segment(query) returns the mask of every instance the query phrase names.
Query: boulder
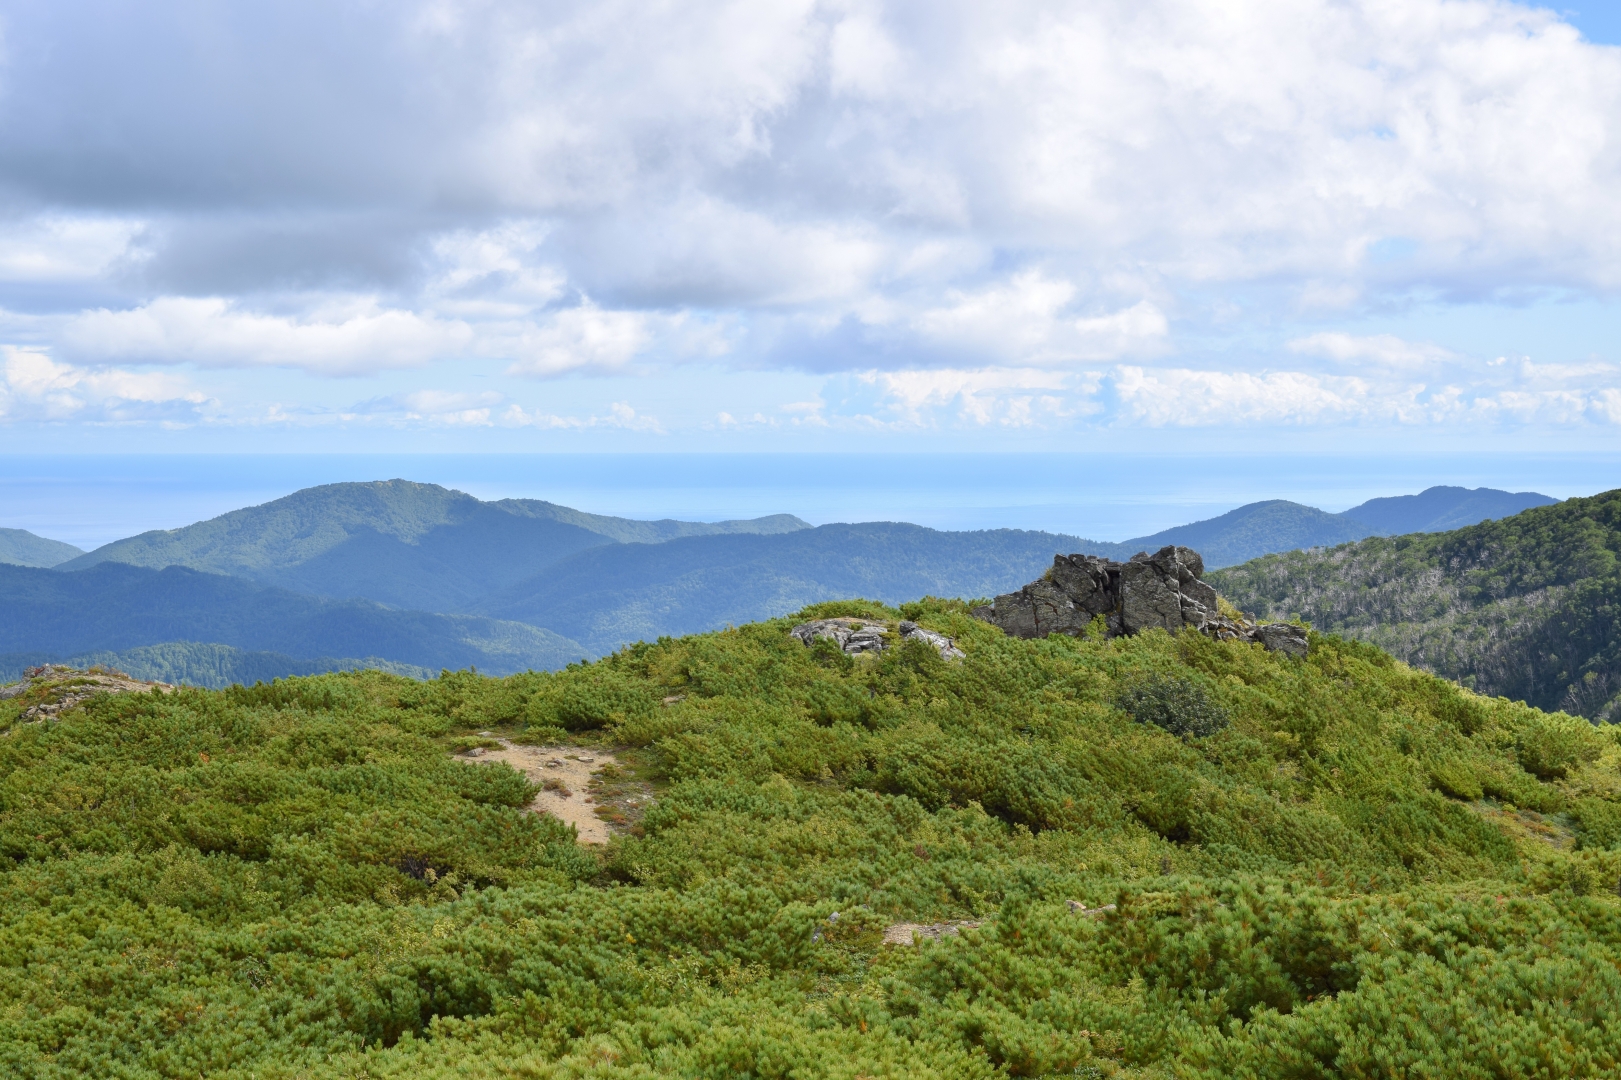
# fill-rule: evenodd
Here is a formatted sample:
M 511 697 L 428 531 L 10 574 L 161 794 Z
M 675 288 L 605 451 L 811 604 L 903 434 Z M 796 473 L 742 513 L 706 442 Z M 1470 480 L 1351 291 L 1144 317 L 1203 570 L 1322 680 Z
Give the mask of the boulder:
M 933 647 L 943 660 L 961 659 L 966 654 L 956 647 L 954 639 L 926 629 L 910 621 L 901 621 L 898 628 L 899 634 L 903 640 L 916 640 Z
M 1155 627 L 1172 633 L 1189 628 L 1223 640 L 1244 640 L 1295 656 L 1305 656 L 1308 648 L 1305 629 L 1285 624 L 1262 626 L 1220 615 L 1217 591 L 1202 580 L 1204 562 L 1197 550 L 1170 544 L 1154 553 L 1140 553 L 1124 563 L 1084 554 L 1056 555 L 1051 569 L 1043 577 L 1015 592 L 998 596 L 991 605 L 973 609 L 974 616 L 997 625 L 1013 637 L 1036 638 L 1055 633 L 1078 635 L 1102 615 L 1108 636 L 1130 635 Z
M 868 619 L 841 617 L 801 623 L 788 632 L 807 646 L 820 639 L 833 640 L 845 654 L 880 653 L 887 647 L 890 630 L 888 623 Z M 934 648 L 942 658 L 948 660 L 962 658 L 965 654 L 957 648 L 954 640 L 908 621 L 900 621 L 896 632 L 901 640 L 918 640 Z

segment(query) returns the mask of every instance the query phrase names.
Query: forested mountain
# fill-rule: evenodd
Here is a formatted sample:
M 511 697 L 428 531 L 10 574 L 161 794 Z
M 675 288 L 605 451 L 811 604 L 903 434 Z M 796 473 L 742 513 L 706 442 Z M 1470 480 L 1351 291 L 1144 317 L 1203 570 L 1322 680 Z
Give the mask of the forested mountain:
M 369 483 L 345 483 L 306 489 L 281 499 L 174 530 L 149 532 L 104 546 L 58 567 L 69 572 L 108 561 L 155 568 L 178 566 L 241 577 L 314 595 L 367 598 L 399 607 L 437 611 L 464 611 L 494 591 L 526 579 L 557 560 L 585 548 L 632 539 L 651 542 L 683 536 L 786 531 L 809 526 L 788 514 L 744 522 L 698 523 L 669 521 L 643 522 L 593 515 L 535 500 L 507 500 L 491 503 L 435 485 L 394 480 Z
M 1097 545 L 1073 536 L 1016 530 L 943 532 L 905 523 L 832 524 L 775 536 L 737 536 L 682 539 L 656 545 L 637 544 L 596 547 L 560 561 L 532 579 L 509 589 L 477 608 L 481 613 L 547 627 L 581 642 L 600 655 L 628 642 L 699 631 L 776 616 L 813 602 L 858 596 L 893 604 L 926 596 L 984 597 L 1017 588 L 1049 567 L 1056 552 L 1092 551 Z
M 1113 545 L 1096 545 L 1096 553 L 1122 560 L 1139 551 L 1153 551 L 1170 543 L 1199 549 L 1211 569 L 1238 564 L 1268 553 L 1335 545 L 1372 536 L 1447 530 L 1513 514 L 1557 501 L 1538 493 L 1437 486 L 1415 495 L 1373 499 L 1337 515 L 1282 499 L 1247 504 L 1226 514 Z
M 220 689 L 234 684 L 250 685 L 292 676 L 313 675 L 339 671 L 377 670 L 417 679 L 436 677 L 438 670 L 374 657 L 360 658 L 317 657 L 300 659 L 281 653 L 245 650 L 219 644 L 175 641 L 149 646 L 139 646 L 118 651 L 94 650 L 73 655 L 38 652 L 0 654 L 0 684 L 21 679 L 29 668 L 47 664 L 60 664 L 75 668 L 106 667 L 143 680 Z
M 1370 539 L 1324 551 L 1279 553 L 1209 575 L 1210 582 L 1240 608 L 1263 617 L 1301 616 L 1317 628 L 1373 642 L 1400 658 L 1485 692 L 1597 718 L 1616 715 L 1621 687 L 1621 490 L 1569 501 L 1449 532 Z
M 1139 551 L 1155 551 L 1169 543 L 1198 549 L 1210 569 L 1242 562 L 1268 552 L 1336 544 L 1368 536 L 1373 530 L 1359 522 L 1287 500 L 1272 500 L 1249 504 L 1215 518 L 1183 525 L 1116 545 L 1117 553 L 1096 552 L 1124 560 Z
M 82 550 L 72 545 L 38 536 L 25 530 L 9 528 L 0 528 L 0 564 L 7 564 L 36 567 L 52 567 L 85 554 Z
M 1372 530 L 1371 535 L 1395 535 L 1420 532 L 1440 532 L 1465 527 L 1486 520 L 1512 516 L 1527 509 L 1554 504 L 1558 500 L 1533 492 L 1509 492 L 1486 488 L 1473 489 L 1451 486 L 1435 486 L 1415 495 L 1375 498 L 1345 511 L 1343 517 L 1365 524 Z
M 207 603 L 237 604 L 239 594 L 215 582 L 216 601 L 185 577 L 152 579 L 180 589 L 193 615 L 154 626 L 134 593 L 102 606 L 103 577 L 81 597 L 64 585 L 50 616 L 38 621 L 19 608 L 0 615 L 0 648 L 54 657 L 165 644 L 174 665 L 140 669 L 186 671 L 195 656 L 198 681 L 216 682 L 225 671 L 267 671 L 281 653 L 300 662 L 282 673 L 302 673 L 319 657 L 343 668 L 375 658 L 431 670 L 473 662 L 497 670 L 555 666 L 583 655 L 602 655 L 630 641 L 700 631 L 772 617 L 813 602 L 858 595 L 895 604 L 927 595 L 977 598 L 1016 588 L 1044 570 L 1055 553 L 1084 552 L 1122 559 L 1172 543 L 1193 547 L 1215 568 L 1267 551 L 1332 545 L 1376 531 L 1365 523 L 1282 500 L 1251 504 L 1218 517 L 1116 544 L 1021 529 L 947 533 L 898 522 L 811 526 L 789 515 L 715 523 L 633 520 L 594 515 L 534 499 L 487 502 L 442 487 L 396 480 L 321 486 L 179 529 L 144 533 L 63 562 L 55 569 L 77 573 L 104 566 L 185 567 L 315 597 L 361 598 L 404 610 L 392 619 L 364 604 L 347 607 L 348 631 L 309 640 L 307 611 L 278 594 L 249 592 L 258 622 L 250 627 L 238 611 L 205 612 Z M 1472 515 L 1541 496 L 1437 487 L 1419 495 L 1370 502 L 1362 507 L 1385 524 Z M 561 637 L 519 641 L 511 628 L 468 631 L 483 644 L 442 647 L 463 637 L 423 613 L 488 616 L 538 627 Z M 256 659 L 224 659 L 190 651 L 204 644 L 268 654 Z M 419 625 L 426 636 L 412 649 L 400 635 Z M 484 639 L 491 633 L 514 644 L 497 646 Z
M 1615 1076 L 1621 1057 L 1621 797 L 1617 730 L 1469 693 L 1358 642 L 1314 636 L 1305 659 L 1199 635 L 1015 640 L 949 602 L 890 608 L 842 602 L 726 632 L 641 645 L 587 666 L 494 681 L 462 672 L 423 683 L 373 672 L 296 679 L 265 686 L 101 696 L 42 723 L 21 718 L 53 700 L 48 686 L 0 699 L 0 1069 L 8 1078 L 147 1077 L 649 1080 L 653 1077 L 986 1080 L 1015 1076 L 1174 1080 Z M 918 642 L 856 657 L 789 636 L 794 621 L 842 615 L 916 621 L 955 640 L 967 657 L 949 662 Z M 608 843 L 576 845 L 573 825 L 529 808 L 559 782 L 542 763 L 569 755 L 584 770 Z
M 175 567 L 157 570 L 109 562 L 75 573 L 0 565 L 0 653 L 39 653 L 65 656 L 98 651 L 115 652 L 172 642 L 216 643 L 251 651 L 281 653 L 299 660 L 329 657 L 376 658 L 433 670 L 471 666 L 497 673 L 558 667 L 587 654 L 580 645 L 550 631 L 526 624 L 473 616 L 394 610 L 366 600 L 329 600 L 259 585 L 243 579 Z

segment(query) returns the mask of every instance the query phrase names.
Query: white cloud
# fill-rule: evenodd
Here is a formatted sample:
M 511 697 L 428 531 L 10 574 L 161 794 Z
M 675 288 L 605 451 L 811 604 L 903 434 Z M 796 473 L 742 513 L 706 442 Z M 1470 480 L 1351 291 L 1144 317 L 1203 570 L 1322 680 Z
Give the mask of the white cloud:
M 1150 370 L 1124 365 L 1115 371 L 1112 382 L 1125 418 L 1151 426 L 1244 426 L 1262 424 L 1325 424 L 1359 420 L 1375 412 L 1388 412 L 1391 402 L 1372 399 L 1369 384 L 1361 378 L 1317 376 L 1299 372 L 1251 373 L 1184 370 Z
M 636 312 L 602 310 L 588 301 L 579 306 L 557 312 L 543 325 L 525 330 L 515 344 L 516 358 L 507 370 L 510 375 L 551 376 L 577 370 L 608 371 L 623 369 L 652 342 L 651 316 Z
M 874 371 L 861 374 L 858 380 L 879 390 L 889 419 L 884 422 L 906 426 L 932 426 L 935 413 L 949 411 L 958 421 L 971 426 L 1031 427 L 1040 417 L 1050 421 L 1080 412 L 1066 400 L 1077 381 L 1068 374 L 1046 370 L 994 368 L 973 370 L 932 370 Z
M 1437 363 L 1459 359 L 1449 350 L 1429 343 L 1411 343 L 1393 335 L 1354 336 L 1343 332 L 1321 332 L 1289 341 L 1286 348 L 1297 354 L 1319 356 L 1342 362 L 1360 362 L 1392 368 L 1412 369 L 1430 367 Z
M 90 282 L 105 275 L 119 262 L 139 258 L 136 242 L 146 225 L 137 219 L 49 214 L 0 223 L 0 282 L 36 283 Z
M 476 358 L 525 377 L 640 373 L 694 358 L 869 374 L 870 415 L 886 423 L 1063 424 L 1096 409 L 1108 424 L 1608 422 L 1614 374 L 1560 357 L 1494 365 L 1395 335 L 1291 330 L 1303 311 L 1345 311 L 1347 326 L 1422 297 L 1614 296 L 1621 273 L 1621 49 L 1590 46 L 1552 11 L 1499 0 L 1099 0 L 1095 2 L 923 0 L 696 0 L 682 5 L 448 0 L 411 4 L 222 9 L 198 49 L 189 6 L 170 0 L 135 7 L 91 0 L 89 10 L 37 4 L 8 15 L 8 34 L 38 46 L 7 60 L 1 153 L 0 302 L 32 320 L 10 340 L 35 342 L 80 373 L 138 364 L 292 368 L 342 377 Z M 1230 340 L 1268 341 L 1225 371 L 1200 371 L 1199 323 Z M 505 400 L 414 413 L 501 424 Z M 606 426 L 614 414 L 546 423 Z M 834 405 L 790 418 L 836 421 Z M 1126 363 L 1105 378 L 1080 369 Z
M 1078 294 L 1074 284 L 1031 270 L 1014 276 L 1009 281 L 973 291 L 951 291 L 945 305 L 919 314 L 910 321 L 921 336 L 956 353 L 999 358 L 1029 364 L 1117 358 L 1154 351 L 1162 344 L 1170 329 L 1163 313 L 1147 299 L 1110 314 L 1075 319 L 1066 314 Z
M 4 360 L 4 377 L 0 384 L 0 422 L 41 421 L 70 421 L 100 423 L 142 422 L 181 423 L 198 420 L 203 410 L 213 403 L 185 380 L 169 372 L 138 372 L 117 368 L 84 368 L 54 361 L 43 351 L 0 345 Z
M 85 312 L 67 322 L 58 337 L 65 351 L 77 359 L 158 363 L 192 363 L 203 367 L 276 366 L 300 368 L 325 375 L 348 375 L 391 369 L 419 367 L 430 361 L 463 353 L 473 339 L 473 330 L 463 322 L 441 320 L 404 310 L 380 308 L 369 299 L 333 307 L 303 319 L 248 310 L 223 298 L 166 297 L 128 311 L 102 309 Z
M 561 416 L 544 412 L 539 409 L 527 410 L 514 404 L 500 415 L 502 425 L 516 427 L 533 427 L 541 429 L 570 429 L 613 428 L 644 433 L 663 434 L 666 430 L 656 417 L 641 414 L 626 402 L 616 402 L 611 405 L 607 414 L 583 417 Z

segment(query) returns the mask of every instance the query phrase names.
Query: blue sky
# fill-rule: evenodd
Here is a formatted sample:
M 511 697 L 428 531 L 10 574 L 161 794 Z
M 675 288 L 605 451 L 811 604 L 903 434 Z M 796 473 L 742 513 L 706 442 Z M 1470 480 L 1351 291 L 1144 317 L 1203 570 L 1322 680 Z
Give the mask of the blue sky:
M 1468 0 L 999 3 L 725 0 L 667 5 L 615 2 L 214 3 L 0 0 L 0 419 L 10 446 L 49 451 L 1009 450 L 1309 448 L 1326 451 L 1621 449 L 1621 16 L 1615 4 L 1550 8 Z

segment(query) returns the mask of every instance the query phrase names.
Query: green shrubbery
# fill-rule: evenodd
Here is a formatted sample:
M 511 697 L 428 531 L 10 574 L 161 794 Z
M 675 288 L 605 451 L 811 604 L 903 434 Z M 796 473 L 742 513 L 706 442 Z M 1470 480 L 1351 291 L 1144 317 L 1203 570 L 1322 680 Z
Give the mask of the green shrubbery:
M 0 1071 L 6 1076 L 787 1077 L 1066 1075 L 1141 1077 L 1603 1076 L 1621 1067 L 1621 748 L 1610 730 L 1458 690 L 1365 645 L 1316 636 L 1306 661 L 1196 635 L 1018 641 L 967 617 L 964 604 L 929 600 L 905 614 L 959 639 L 969 658 L 948 664 L 926 647 L 855 658 L 789 638 L 788 619 L 633 647 L 593 664 L 499 680 L 460 671 L 423 684 L 371 671 L 226 690 L 103 698 L 50 724 L 17 725 L 15 702 L 0 703 Z M 559 823 L 523 812 L 536 788 L 512 770 L 451 759 L 495 729 L 526 742 L 569 737 L 608 748 L 658 795 L 637 826 L 600 852 L 579 848 Z M 879 944 L 886 924 L 968 919 L 981 925 L 911 950 Z M 880 606 L 852 601 L 804 613 L 898 617 Z

